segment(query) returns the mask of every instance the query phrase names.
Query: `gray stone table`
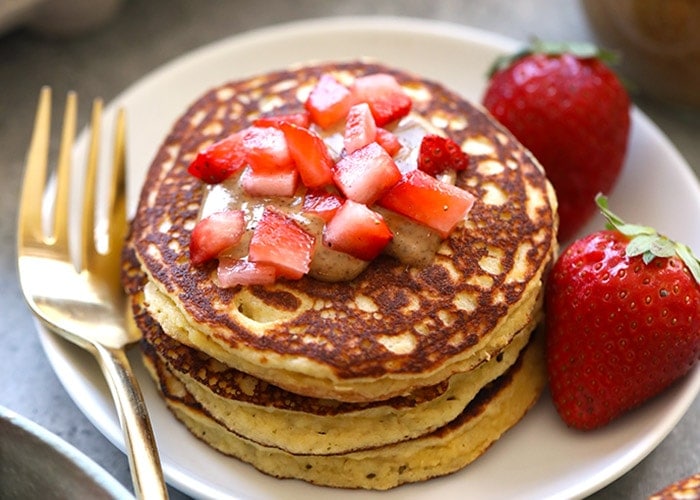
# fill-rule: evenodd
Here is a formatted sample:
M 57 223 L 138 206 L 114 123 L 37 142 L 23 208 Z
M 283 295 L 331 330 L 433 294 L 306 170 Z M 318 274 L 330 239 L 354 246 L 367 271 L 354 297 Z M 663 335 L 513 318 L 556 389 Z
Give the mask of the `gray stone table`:
M 10 26 L 0 25 L 0 101 L 0 288 L 0 403 L 50 429 L 87 454 L 131 489 L 131 484 L 126 457 L 110 443 L 86 419 L 65 392 L 51 368 L 42 349 L 31 317 L 21 297 L 15 270 L 15 225 L 21 174 L 39 87 L 49 83 L 60 97 L 69 89 L 77 90 L 83 103 L 98 95 L 108 101 L 153 69 L 194 48 L 250 29 L 288 21 L 321 16 L 379 14 L 444 20 L 500 33 L 523 41 L 533 36 L 556 40 L 592 38 L 577 1 L 571 0 L 393 0 L 272 0 L 264 1 L 126 0 L 113 18 L 97 30 L 69 37 L 53 38 L 24 27 L 17 20 Z M 700 470 L 700 399 L 696 399 L 689 411 L 667 438 L 642 462 L 620 478 L 591 497 L 596 499 L 643 498 L 669 482 Z M 698 174 L 700 170 L 700 121 L 698 117 L 639 99 L 636 103 L 666 134 Z M 88 105 L 81 107 L 80 120 L 87 120 Z M 172 498 L 185 498 L 181 493 L 171 489 Z M 689 219 L 697 225 L 697 213 Z

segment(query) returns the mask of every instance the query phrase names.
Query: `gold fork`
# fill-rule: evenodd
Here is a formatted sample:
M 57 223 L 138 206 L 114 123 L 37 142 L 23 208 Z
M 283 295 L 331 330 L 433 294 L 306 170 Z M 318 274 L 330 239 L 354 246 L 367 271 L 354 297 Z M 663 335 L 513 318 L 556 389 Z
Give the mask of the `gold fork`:
M 46 327 L 95 355 L 106 379 L 116 405 L 128 452 L 135 495 L 147 499 L 168 498 L 153 433 L 143 398 L 125 352 L 125 347 L 138 340 L 138 336 L 125 326 L 126 301 L 119 282 L 120 253 L 126 227 L 125 190 L 125 121 L 123 109 L 118 113 L 114 142 L 114 154 L 110 187 L 106 246 L 95 234 L 95 210 L 102 102 L 97 98 L 93 104 L 90 142 L 85 176 L 79 258 L 76 262 L 71 255 L 71 235 L 69 220 L 71 172 L 71 159 L 77 119 L 77 95 L 73 92 L 68 93 L 56 168 L 52 232 L 45 229 L 47 205 L 42 202 L 49 197 L 47 182 L 51 113 L 51 89 L 46 87 L 41 90 L 30 147 L 28 151 L 18 219 L 18 269 L 22 291 L 31 309 Z

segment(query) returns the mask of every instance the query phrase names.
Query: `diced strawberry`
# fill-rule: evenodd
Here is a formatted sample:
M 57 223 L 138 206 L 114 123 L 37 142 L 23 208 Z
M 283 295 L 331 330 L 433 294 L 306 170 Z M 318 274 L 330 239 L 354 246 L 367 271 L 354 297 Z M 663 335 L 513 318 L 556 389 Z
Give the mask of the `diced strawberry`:
M 413 170 L 406 173 L 401 180 L 386 193 L 377 203 L 382 206 L 412 219 L 431 228 L 440 234 L 442 238 L 446 238 L 459 221 L 465 218 L 476 199 L 473 195 L 455 186 L 440 181 L 428 174 L 420 170 Z
M 220 183 L 246 164 L 246 155 L 242 145 L 244 130 L 233 134 L 211 145 L 199 152 L 188 168 L 188 172 L 206 183 L 213 184 Z
M 274 172 L 260 171 L 256 171 L 248 166 L 243 172 L 240 179 L 241 186 L 248 195 L 261 197 L 270 196 L 279 196 L 288 197 L 293 196 L 298 186 L 299 174 L 295 168 L 285 168 Z
M 245 231 L 244 213 L 240 210 L 228 210 L 214 213 L 200 220 L 195 226 L 192 232 L 189 246 L 191 262 L 196 265 L 201 264 L 215 258 L 223 251 L 239 243 Z
M 388 130 L 383 128 L 377 128 L 376 142 L 386 150 L 390 156 L 394 156 L 398 153 L 401 148 L 401 144 L 397 136 Z
M 228 257 L 222 257 L 219 261 L 217 272 L 218 281 L 220 286 L 226 288 L 238 285 L 263 285 L 274 284 L 276 277 L 276 270 L 274 266 L 266 264 L 251 262 L 246 260 Z
M 316 189 L 307 191 L 304 197 L 302 209 L 304 213 L 310 213 L 318 216 L 327 222 L 332 218 L 344 202 L 340 195 L 323 190 Z
M 277 275 L 290 279 L 298 279 L 308 272 L 315 243 L 315 237 L 307 232 L 293 220 L 274 207 L 269 206 L 264 209 L 263 214 L 254 231 L 250 242 L 248 259 L 252 262 L 266 264 L 274 266 Z
M 286 169 L 293 165 L 293 161 L 290 154 L 284 135 L 278 128 L 270 127 L 253 127 L 248 128 L 243 137 L 242 145 L 245 149 L 247 162 L 255 171 L 269 172 L 275 172 L 281 169 Z
M 366 103 L 359 103 L 351 107 L 348 113 L 344 133 L 344 146 L 346 153 L 351 153 L 375 141 L 377 134 L 377 127 L 368 104 Z
M 332 183 L 332 169 L 333 161 L 326 145 L 321 137 L 309 129 L 300 127 L 294 124 L 284 122 L 280 126 L 285 138 L 292 158 L 298 170 L 304 185 L 308 187 L 320 187 Z
M 352 104 L 350 90 L 329 74 L 324 74 L 320 78 L 315 86 L 310 93 L 305 103 L 305 108 L 309 111 L 312 121 L 323 128 L 327 128 L 338 122 L 346 116 Z
M 357 258 L 368 261 L 377 257 L 394 236 L 381 215 L 380 215 L 363 204 L 354 202 L 347 199 L 342 206 L 324 228 L 323 237 L 323 243 L 334 250 L 349 254 Z
M 346 197 L 357 202 L 371 205 L 389 189 L 401 179 L 401 173 L 391 157 L 378 143 L 374 142 L 340 159 L 333 170 L 333 178 L 337 186 Z
M 469 157 L 467 153 L 462 150 L 456 142 L 449 138 L 440 136 L 435 134 L 426 134 L 421 141 L 417 163 L 419 169 L 431 175 L 436 175 L 450 169 L 461 171 L 466 169 L 469 164 Z
M 378 73 L 357 78 L 351 88 L 354 103 L 363 102 L 368 103 L 374 117 L 377 126 L 381 127 L 405 116 L 409 113 L 412 107 L 412 100 L 393 76 L 385 73 Z
M 307 129 L 311 123 L 311 119 L 309 114 L 306 110 L 301 112 L 284 114 L 270 115 L 262 116 L 253 121 L 253 125 L 259 127 L 274 127 L 279 128 L 281 123 L 291 123 Z

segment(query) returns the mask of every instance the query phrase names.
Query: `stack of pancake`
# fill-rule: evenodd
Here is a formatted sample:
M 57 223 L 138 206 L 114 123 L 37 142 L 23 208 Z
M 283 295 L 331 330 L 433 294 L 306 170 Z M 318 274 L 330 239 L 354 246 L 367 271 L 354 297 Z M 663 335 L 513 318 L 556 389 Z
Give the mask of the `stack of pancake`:
M 224 84 L 206 93 L 175 123 L 150 168 L 124 254 L 123 282 L 132 300 L 134 325 L 142 331 L 144 360 L 170 409 L 196 436 L 222 452 L 238 458 L 271 475 L 335 487 L 385 489 L 450 473 L 470 463 L 521 419 L 538 398 L 545 383 L 541 335 L 534 332 L 542 314 L 542 280 L 556 252 L 556 198 L 539 164 L 515 139 L 484 112 L 438 83 L 378 63 L 358 62 L 308 65 Z M 215 266 L 191 266 L 188 253 L 189 240 L 207 189 L 186 170 L 198 150 L 246 126 L 261 114 L 299 112 L 307 94 L 322 74 L 329 72 L 347 84 L 359 74 L 392 73 L 413 98 L 413 111 L 457 141 L 471 157 L 471 167 L 458 175 L 457 184 L 478 197 L 469 215 L 441 245 L 430 264 L 411 268 L 390 257 L 381 256 L 353 281 L 328 283 L 305 277 L 297 281 L 280 280 L 271 286 L 218 287 Z

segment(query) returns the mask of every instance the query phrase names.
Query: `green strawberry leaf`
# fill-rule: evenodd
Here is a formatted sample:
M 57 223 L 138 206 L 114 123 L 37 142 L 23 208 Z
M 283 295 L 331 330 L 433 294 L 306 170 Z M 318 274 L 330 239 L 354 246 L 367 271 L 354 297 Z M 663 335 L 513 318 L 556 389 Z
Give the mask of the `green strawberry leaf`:
M 513 54 L 507 54 L 497 57 L 487 72 L 487 77 L 490 79 L 497 73 L 508 68 L 517 61 L 533 53 L 530 48 L 525 48 Z
M 649 264 L 655 257 L 666 258 L 676 256 L 680 258 L 685 264 L 697 283 L 700 283 L 700 262 L 688 246 L 674 241 L 660 234 L 652 227 L 626 223 L 609 209 L 607 199 L 603 194 L 598 194 L 595 199 L 601 212 L 606 219 L 606 227 L 620 232 L 631 238 L 626 249 L 626 254 L 631 257 L 636 256 L 641 256 L 644 263 Z
M 541 53 L 551 55 L 560 55 L 565 53 L 569 53 L 581 59 L 601 57 L 604 52 L 612 55 L 612 52 L 602 50 L 594 44 L 587 42 L 551 42 L 534 39 L 531 45 L 531 52 L 536 53 Z
M 639 234 L 632 238 L 626 250 L 628 256 L 642 255 L 644 261 L 647 265 L 655 257 L 670 257 L 676 254 L 675 243 L 667 238 L 657 234 Z
M 676 243 L 666 237 L 660 235 L 656 238 L 652 238 L 650 242 L 650 251 L 653 255 L 661 257 L 670 257 L 677 253 L 676 248 Z
M 512 54 L 503 55 L 497 58 L 488 70 L 487 75 L 489 79 L 496 73 L 509 67 L 519 60 L 533 54 L 545 54 L 551 56 L 558 56 L 566 53 L 571 54 L 580 59 L 584 59 L 597 58 L 609 65 L 613 65 L 617 63 L 619 58 L 617 53 L 597 46 L 588 42 L 557 42 L 543 41 L 536 38 L 530 41 L 530 45 Z
M 691 273 L 695 277 L 696 282 L 700 283 L 700 260 L 694 256 L 691 250 L 688 246 L 678 243 L 680 244 L 676 244 L 676 251 L 679 256 L 688 267 Z
M 628 236 L 632 237 L 645 234 L 648 235 L 652 235 L 657 234 L 656 230 L 652 227 L 633 224 L 628 224 L 611 211 L 608 208 L 607 198 L 601 194 L 596 195 L 596 201 L 602 213 L 607 220 L 606 228 L 610 229 L 614 229 Z

